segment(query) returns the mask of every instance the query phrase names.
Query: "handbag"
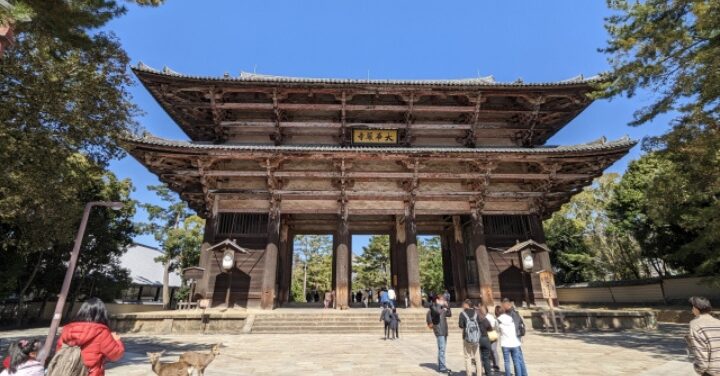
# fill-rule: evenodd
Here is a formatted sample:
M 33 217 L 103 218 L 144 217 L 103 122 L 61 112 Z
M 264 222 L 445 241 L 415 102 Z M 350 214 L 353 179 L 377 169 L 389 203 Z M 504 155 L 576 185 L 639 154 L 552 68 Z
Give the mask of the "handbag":
M 496 342 L 498 339 L 498 334 L 496 330 L 492 330 L 487 332 L 488 333 L 488 337 L 490 342 Z

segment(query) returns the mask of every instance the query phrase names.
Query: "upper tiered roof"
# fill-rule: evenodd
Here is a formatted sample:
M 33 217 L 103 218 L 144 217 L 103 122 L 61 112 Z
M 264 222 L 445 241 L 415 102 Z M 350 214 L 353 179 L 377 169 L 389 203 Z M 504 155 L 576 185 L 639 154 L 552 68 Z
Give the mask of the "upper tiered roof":
M 183 75 L 166 68 L 160 71 L 141 64 L 133 70 L 142 83 L 192 140 L 249 144 L 290 145 L 317 144 L 347 146 L 351 144 L 350 131 L 355 128 L 397 129 L 401 146 L 473 147 L 480 146 L 518 146 L 527 147 L 541 145 L 591 103 L 587 95 L 599 81 L 600 77 L 584 78 L 580 76 L 560 82 L 528 83 L 520 81 L 505 83 L 496 82 L 492 77 L 440 80 L 377 80 L 285 77 L 243 73 L 239 76 L 208 77 Z

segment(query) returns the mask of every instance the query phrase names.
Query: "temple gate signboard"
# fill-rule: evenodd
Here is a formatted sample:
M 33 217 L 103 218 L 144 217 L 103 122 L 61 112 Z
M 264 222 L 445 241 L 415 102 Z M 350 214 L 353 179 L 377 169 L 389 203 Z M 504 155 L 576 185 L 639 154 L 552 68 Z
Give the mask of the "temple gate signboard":
M 332 285 L 338 296 L 338 307 L 348 308 L 352 281 L 351 234 L 389 234 L 392 283 L 400 297 L 407 293 L 413 306 L 421 304 L 417 235 L 441 236 L 444 282 L 454 299 L 483 299 L 488 306 L 501 297 L 510 297 L 519 305 L 543 304 L 544 298 L 539 270 L 552 270 L 541 222 L 636 144 L 627 138 L 608 142 L 603 139 L 573 146 L 545 145 L 546 141 L 592 103 L 588 95 L 600 81 L 595 78 L 539 83 L 498 83 L 489 78 L 449 80 L 376 80 L 319 79 L 245 74 L 235 77 L 197 77 L 141 65 L 133 70 L 145 87 L 187 135 L 189 140 L 170 140 L 149 136 L 125 139 L 124 148 L 186 201 L 206 222 L 199 267 L 203 268 L 193 300 L 206 299 L 212 307 L 225 305 L 271 309 L 289 302 L 293 254 L 292 239 L 297 234 L 328 234 L 333 236 Z M 222 255 L 212 249 L 227 239 L 246 251 L 236 253 L 230 273 L 224 273 Z M 505 252 L 532 240 L 532 270 L 525 269 L 517 252 Z

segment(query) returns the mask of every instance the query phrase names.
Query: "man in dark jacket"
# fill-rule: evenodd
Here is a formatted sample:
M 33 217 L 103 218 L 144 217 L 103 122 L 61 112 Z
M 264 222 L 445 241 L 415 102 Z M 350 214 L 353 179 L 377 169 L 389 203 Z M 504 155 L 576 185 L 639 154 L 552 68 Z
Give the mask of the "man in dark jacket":
M 429 310 L 426 316 L 426 320 L 428 327 L 433 329 L 434 334 L 436 338 L 438 349 L 438 372 L 451 373 L 450 369 L 447 368 L 445 360 L 445 354 L 448 332 L 447 318 L 452 316 L 452 312 L 447 303 L 442 295 L 438 295 L 430 306 Z

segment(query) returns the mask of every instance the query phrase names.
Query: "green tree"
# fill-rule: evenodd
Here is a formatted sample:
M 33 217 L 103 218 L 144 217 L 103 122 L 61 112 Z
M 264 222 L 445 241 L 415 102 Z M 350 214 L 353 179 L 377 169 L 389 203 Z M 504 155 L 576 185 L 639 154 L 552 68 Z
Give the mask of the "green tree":
M 442 251 L 439 236 L 432 236 L 422 239 L 418 239 L 417 246 L 419 259 L 421 288 L 427 292 L 441 292 L 445 290 L 444 279 L 444 273 L 442 261 Z
M 589 281 L 598 273 L 594 269 L 594 257 L 585 240 L 584 230 L 576 220 L 567 217 L 565 212 L 560 211 L 555 213 L 547 220 L 543 224 L 547 240 L 547 244 L 551 251 L 550 256 L 552 264 L 556 271 L 556 279 L 558 283 L 575 283 Z
M 353 287 L 356 289 L 377 289 L 383 287 L 390 286 L 391 282 L 390 275 L 390 256 L 389 235 L 372 235 L 369 240 L 368 246 L 363 247 L 361 255 L 355 256 L 353 270 L 354 274 Z
M 164 206 L 145 203 L 140 205 L 147 213 L 150 222 L 139 224 L 140 231 L 153 235 L 160 245 L 164 254 L 156 259 L 164 264 L 163 285 L 163 309 L 170 309 L 170 301 L 169 274 L 181 265 L 183 255 L 187 255 L 191 247 L 200 245 L 202 239 L 198 235 L 198 221 L 188 220 L 193 216 L 189 210 L 186 203 L 182 201 L 165 185 L 158 185 L 154 186 L 148 186 L 148 190 L 153 191 L 164 202 Z
M 640 248 L 632 234 L 617 226 L 610 216 L 607 206 L 613 200 L 615 189 L 619 180 L 619 174 L 604 174 L 581 192 L 577 194 L 553 216 L 556 222 L 561 216 L 573 222 L 572 226 L 569 230 L 571 234 L 576 229 L 583 229 L 583 241 L 592 258 L 592 263 L 586 264 L 586 252 L 582 249 L 578 248 L 573 251 L 575 258 L 573 262 L 588 265 L 580 274 L 586 279 L 608 280 L 635 279 L 644 277 L 648 275 L 648 266 L 645 259 L 641 256 Z M 568 241 L 561 236 L 569 235 L 564 231 L 552 232 L 548 233 L 548 243 L 553 244 L 562 244 Z M 548 225 L 564 225 L 559 223 Z
M 670 258 L 677 261 L 688 259 L 687 271 L 705 275 L 720 275 L 720 135 L 720 27 L 720 0 L 650 0 L 639 2 L 614 0 L 607 2 L 616 13 L 605 21 L 610 37 L 607 47 L 601 51 L 610 55 L 610 61 L 613 67 L 612 77 L 600 90 L 600 96 L 611 97 L 621 95 L 632 96 L 641 91 L 654 98 L 649 105 L 638 110 L 631 125 L 644 124 L 665 113 L 672 113 L 671 129 L 663 135 L 646 140 L 644 147 L 647 151 L 655 152 L 671 164 L 671 168 L 661 171 L 646 192 L 648 203 L 648 215 L 657 228 L 673 232 L 662 237 L 683 239 L 683 243 Z
M 316 289 L 320 291 L 329 291 L 333 288 L 331 287 L 332 263 L 332 236 L 326 235 L 299 235 L 295 237 L 293 245 L 293 269 L 291 285 L 291 293 L 294 301 L 306 301 L 307 293 L 309 289 Z

